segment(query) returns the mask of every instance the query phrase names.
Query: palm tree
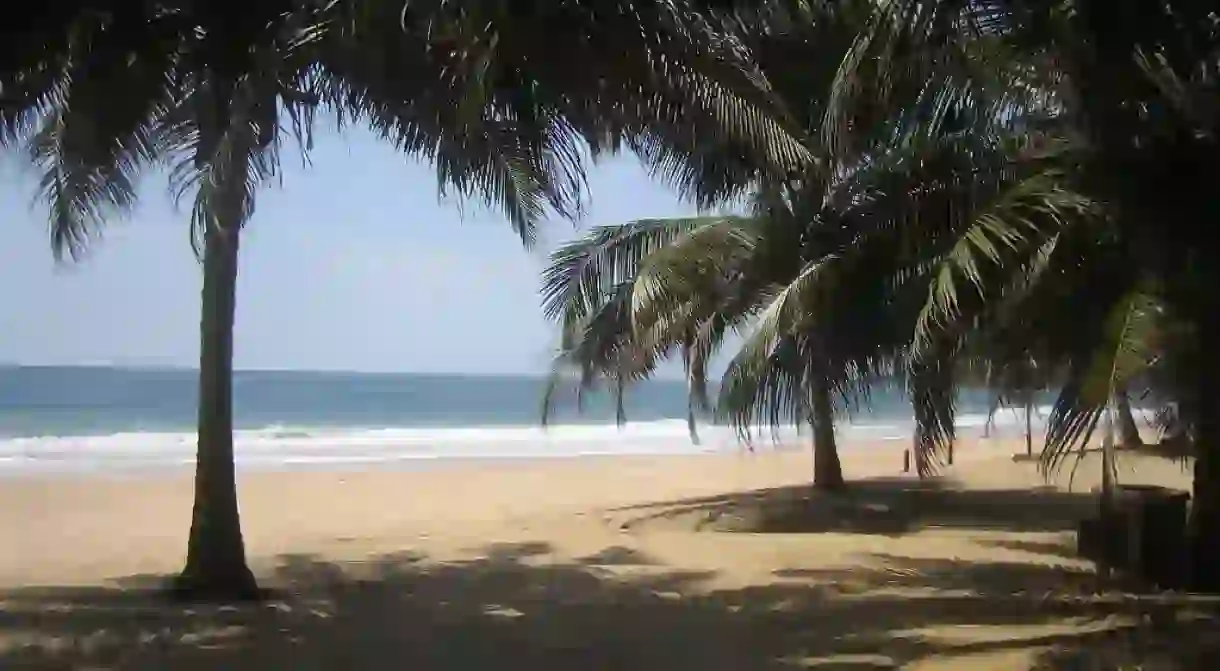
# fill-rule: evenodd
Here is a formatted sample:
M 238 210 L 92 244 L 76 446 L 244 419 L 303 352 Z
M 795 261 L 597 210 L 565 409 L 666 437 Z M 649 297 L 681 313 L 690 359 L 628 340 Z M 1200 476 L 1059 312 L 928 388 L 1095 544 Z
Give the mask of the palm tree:
M 720 384 L 718 414 L 746 437 L 756 426 L 808 422 L 814 426 L 817 485 L 835 487 L 842 483 L 833 438 L 833 408 L 847 409 L 866 396 L 869 385 L 893 376 L 905 380 L 922 427 L 917 436 L 919 471 L 926 475 L 936 469 L 936 455 L 953 443 L 953 363 L 941 359 L 959 351 L 958 336 L 937 327 L 959 302 L 980 302 L 958 288 L 957 279 L 996 275 L 1004 259 L 1035 258 L 1069 216 L 1090 204 L 1058 186 L 1058 175 L 1032 160 L 1018 166 L 1007 135 L 986 136 L 972 126 L 929 142 L 905 142 L 875 152 L 830 184 L 809 179 L 759 191 L 753 216 L 633 222 L 599 229 L 557 251 L 544 277 L 545 310 L 562 325 L 560 365 L 575 365 L 585 387 L 609 377 L 618 387 L 649 375 L 660 357 L 679 352 L 687 365 L 692 427 L 695 407 L 705 406 L 705 361 L 730 329 L 745 332 L 744 342 Z M 1002 235 L 1003 224 L 1016 221 L 1024 236 Z M 932 231 L 928 240 L 912 233 Z
M 1062 172 L 1051 159 L 1023 150 L 1027 131 L 1021 127 L 969 122 L 959 131 L 941 130 L 939 137 L 905 140 L 897 147 L 876 153 L 869 176 L 859 175 L 843 183 L 855 212 L 849 257 L 859 258 L 858 279 L 842 285 L 849 288 L 871 281 L 887 284 L 906 297 L 902 303 L 891 301 L 890 317 L 896 330 L 888 347 L 903 357 L 897 369 L 905 375 L 917 418 L 916 455 L 920 474 L 932 474 L 955 441 L 954 401 L 958 387 L 978 381 L 980 369 L 1011 387 L 1042 355 L 1018 343 L 999 341 L 979 324 L 987 318 L 999 325 L 1011 317 L 1005 304 L 996 298 L 1001 292 L 1015 300 L 1040 278 L 1059 240 L 1092 219 L 1093 204 L 1068 189 Z
M 544 311 L 561 325 L 562 339 L 552 390 L 569 368 L 578 371 L 580 390 L 591 389 L 604 380 L 612 381 L 620 406 L 625 386 L 648 377 L 662 358 L 675 354 L 683 358 L 688 380 L 688 422 L 693 440 L 697 440 L 697 416 L 712 407 L 707 390 L 707 363 L 731 331 L 749 332 L 743 352 L 757 346 L 755 340 L 770 338 L 766 313 L 775 293 L 801 263 L 797 244 L 802 234 L 792 217 L 756 216 L 634 221 L 623 225 L 599 227 L 556 251 L 543 279 Z M 745 372 L 743 356 L 733 363 L 721 387 L 718 410 L 748 440 L 759 415 L 766 414 L 772 425 L 808 422 L 814 429 L 815 487 L 836 488 L 843 484 L 834 437 L 834 381 L 826 359 L 812 351 L 817 336 L 812 332 L 787 338 L 759 372 Z M 553 393 L 544 401 L 544 421 L 555 400 Z
M 256 191 L 277 175 L 283 142 L 294 138 L 307 153 L 318 112 L 369 126 L 406 153 L 431 160 L 441 184 L 499 207 L 527 244 L 536 222 L 552 213 L 576 217 L 583 201 L 585 153 L 632 148 L 658 174 L 706 202 L 733 194 L 749 178 L 792 170 L 807 158 L 802 146 L 790 137 L 762 82 L 740 45 L 718 29 L 719 23 L 681 2 L 543 4 L 509 8 L 498 2 L 410 3 L 280 0 L 228 13 L 185 2 L 65 10 L 39 34 L 49 39 L 0 62 L 1 136 L 6 146 L 26 146 L 43 173 L 42 194 L 50 205 L 53 249 L 76 256 L 102 225 L 131 208 L 138 176 L 150 165 L 169 164 L 173 192 L 193 199 L 190 221 L 203 268 L 197 468 L 188 560 L 175 585 L 183 596 L 252 597 L 258 588 L 245 560 L 234 477 L 231 376 L 240 231 L 253 214 Z M 710 178 L 700 137 L 718 136 L 744 156 L 732 170 L 718 165 Z
M 608 376 L 617 386 L 649 375 L 658 356 L 680 351 L 688 365 L 694 408 L 703 403 L 701 356 L 688 356 L 694 346 L 720 342 L 724 329 L 748 323 L 750 334 L 721 384 L 719 414 L 741 430 L 755 425 L 811 421 L 824 454 L 834 453 L 829 399 L 839 395 L 847 406 L 877 378 L 898 376 L 905 381 L 920 421 L 916 438 L 919 472 L 929 474 L 953 439 L 954 365 L 945 360 L 961 350 L 960 334 L 936 327 L 960 300 L 974 304 L 982 297 L 957 291 L 959 280 L 982 285 L 982 275 L 997 275 L 1002 262 L 1024 258 L 1029 265 L 1068 217 L 1090 204 L 1063 188 L 1061 176 L 1043 155 L 1053 143 L 1030 132 L 1029 123 L 1047 112 L 1048 97 L 1033 79 L 1016 93 L 997 85 L 960 100 L 924 86 L 912 101 L 876 117 L 871 135 L 853 140 L 853 153 L 778 182 L 761 182 L 749 244 L 739 244 L 740 235 L 713 234 L 725 221 L 641 222 L 599 230 L 557 253 L 544 280 L 548 313 L 564 323 L 560 362 L 576 364 L 586 385 Z M 849 12 L 821 15 L 811 25 L 801 24 L 752 38 L 763 69 L 788 108 L 815 131 L 833 111 L 834 48 L 849 57 L 858 17 Z M 723 258 L 747 259 L 766 250 L 765 262 L 729 264 Z M 814 131 L 809 140 L 814 155 L 826 154 Z M 655 339 L 657 315 L 663 315 L 665 339 Z M 827 483 L 836 481 L 837 466 L 827 466 Z M 737 254 L 706 242 L 725 240 Z M 830 62 L 832 68 L 806 68 L 808 62 Z
M 996 80 L 994 65 L 1024 63 L 1029 73 L 1053 83 L 1059 107 L 1056 123 L 1076 140 L 1077 189 L 1107 206 L 1114 230 L 1125 252 L 1124 260 L 1149 287 L 1168 315 L 1191 339 L 1178 342 L 1175 357 L 1191 364 L 1175 366 L 1171 383 L 1180 418 L 1196 441 L 1192 522 L 1193 565 L 1202 568 L 1220 563 L 1220 397 L 1213 388 L 1220 361 L 1208 345 L 1220 334 L 1220 295 L 1203 289 L 1220 281 L 1215 265 L 1204 261 L 1214 246 L 1209 228 L 1219 209 L 1211 187 L 1220 175 L 1220 119 L 1213 106 L 1220 84 L 1215 64 L 1220 48 L 1220 32 L 1211 6 L 1179 0 L 1136 0 L 1116 12 L 1113 3 L 1084 0 L 1063 4 L 1016 0 L 900 0 L 879 5 L 870 31 L 857 43 L 856 56 L 841 69 L 838 104 L 826 129 L 847 147 L 856 110 L 877 108 L 879 98 L 949 81 L 961 94 Z M 999 45 L 994 59 L 970 62 L 951 57 L 953 45 L 979 41 L 980 37 Z M 1220 589 L 1220 573 L 1208 570 L 1196 576 L 1200 588 Z
M 692 439 L 698 441 L 697 415 L 712 408 L 707 388 L 707 363 L 729 333 L 744 328 L 765 305 L 770 291 L 788 282 L 799 269 L 804 222 L 798 222 L 782 198 L 773 198 L 768 206 L 758 197 L 759 216 L 648 220 L 600 228 L 555 252 L 543 279 L 544 311 L 561 325 L 562 336 L 556 371 L 544 402 L 543 422 L 548 418 L 563 371 L 574 368 L 579 372 L 579 394 L 608 380 L 618 397 L 619 421 L 625 421 L 621 399 L 627 385 L 650 376 L 660 358 L 678 354 L 686 367 L 688 390 L 688 425 Z M 768 3 L 762 10 L 740 15 L 740 34 L 787 110 L 805 127 L 819 117 L 823 93 L 834 76 L 835 59 L 818 58 L 850 46 L 852 34 L 847 11 L 790 12 L 782 3 Z M 737 429 L 748 432 L 749 415 L 769 407 L 778 423 L 783 415 L 813 426 L 818 455 L 815 483 L 832 488 L 843 484 L 833 432 L 833 398 L 826 374 L 809 375 L 775 361 L 776 378 L 752 391 L 722 387 L 719 405 L 725 414 L 737 413 Z M 727 180 L 714 171 L 738 171 L 741 159 L 731 146 L 718 142 L 706 145 L 707 171 L 696 178 L 718 184 Z M 775 384 L 795 384 L 799 389 L 787 407 L 750 404 Z M 758 181 L 776 188 L 757 189 L 754 196 L 774 196 L 786 190 L 785 184 L 805 173 L 804 169 Z M 802 338 L 800 347 L 812 347 L 812 338 Z

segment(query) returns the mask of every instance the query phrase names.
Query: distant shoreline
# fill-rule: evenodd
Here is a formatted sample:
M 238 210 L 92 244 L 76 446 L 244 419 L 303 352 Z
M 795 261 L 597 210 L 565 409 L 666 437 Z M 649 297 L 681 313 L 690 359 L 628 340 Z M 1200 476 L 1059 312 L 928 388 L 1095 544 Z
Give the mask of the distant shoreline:
M 611 452 L 560 452 L 497 456 L 482 454 L 476 456 L 437 454 L 433 456 L 389 455 L 380 458 L 355 455 L 348 457 L 322 458 L 313 461 L 269 460 L 257 463 L 245 462 L 239 450 L 237 462 L 238 477 L 258 477 L 277 474 L 310 473 L 355 474 L 386 473 L 511 471 L 553 467 L 565 464 L 611 464 L 621 461 L 714 460 L 733 457 L 766 459 L 768 455 L 804 454 L 810 451 L 807 434 L 802 441 L 756 442 L 752 451 L 743 443 L 713 448 L 695 445 L 683 452 L 649 451 L 630 446 L 631 437 L 623 438 L 623 449 Z M 190 476 L 195 468 L 193 458 L 173 463 L 114 462 L 103 465 L 91 464 L 86 460 L 73 463 L 67 460 L 59 464 L 45 463 L 29 469 L 5 468 L 0 460 L 0 481 L 43 480 L 53 481 L 91 479 L 155 480 Z M 906 439 L 840 440 L 840 454 L 847 458 L 865 453 L 879 454 L 900 453 L 910 445 Z M 962 456 L 962 450 L 979 449 L 990 451 L 998 445 L 1023 447 L 1024 442 L 1012 436 L 987 439 L 974 437 L 962 439 L 956 455 Z
M 234 368 L 234 374 L 254 374 L 324 376 L 413 377 L 432 377 L 437 378 L 454 377 L 474 379 L 528 379 L 542 381 L 548 379 L 549 373 L 545 371 L 500 372 L 458 371 L 365 370 L 353 369 L 269 368 Z M 73 364 L 0 362 L 0 375 L 6 370 L 28 369 L 37 370 L 70 370 L 109 371 L 143 373 L 174 373 L 198 375 L 198 366 L 188 366 L 145 364 Z M 651 379 L 662 382 L 684 383 L 684 377 L 660 375 Z

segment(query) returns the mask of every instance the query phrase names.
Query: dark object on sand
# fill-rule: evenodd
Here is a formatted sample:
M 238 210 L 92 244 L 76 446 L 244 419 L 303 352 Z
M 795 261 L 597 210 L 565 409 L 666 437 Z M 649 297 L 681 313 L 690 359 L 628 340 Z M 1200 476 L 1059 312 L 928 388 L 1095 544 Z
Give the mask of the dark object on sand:
M 1100 516 L 1080 521 L 1078 533 L 1078 554 L 1092 560 L 1101 562 L 1142 582 L 1164 589 L 1182 588 L 1187 578 L 1186 563 L 1186 524 L 1189 493 L 1181 490 L 1152 486 L 1117 486 L 1115 494 L 1115 505 L 1112 517 L 1106 522 Z

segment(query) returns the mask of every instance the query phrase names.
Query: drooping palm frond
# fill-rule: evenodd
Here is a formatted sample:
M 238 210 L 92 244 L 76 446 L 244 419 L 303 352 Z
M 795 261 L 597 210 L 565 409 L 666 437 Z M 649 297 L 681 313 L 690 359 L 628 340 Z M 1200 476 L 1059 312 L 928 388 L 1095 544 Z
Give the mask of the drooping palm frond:
M 960 125 L 961 118 L 957 111 L 964 104 L 985 127 L 1025 118 L 1056 107 L 1060 75 L 1042 50 L 1025 47 L 1016 28 L 1029 12 L 1024 12 L 1020 1 L 928 0 L 900 0 L 872 4 L 870 13 L 840 67 L 822 128 L 826 144 L 838 157 L 860 152 L 861 142 L 891 131 L 900 136 L 911 122 L 938 131 L 943 124 Z
M 773 345 L 761 338 L 750 338 L 730 364 L 722 379 L 716 412 L 733 427 L 741 439 L 747 442 L 752 440 L 754 431 L 760 427 L 769 427 L 773 432 L 783 425 L 802 424 L 808 420 L 810 413 L 805 387 L 806 369 L 810 362 L 816 361 L 816 353 L 802 349 L 802 340 L 787 335 Z
M 616 287 L 611 296 L 585 319 L 564 327 L 562 335 L 563 344 L 555 359 L 544 395 L 542 409 L 542 424 L 546 424 L 560 399 L 560 393 L 569 381 L 570 373 L 576 372 L 575 389 L 577 406 L 582 407 L 585 394 L 598 389 L 605 381 L 612 384 L 618 408 L 617 417 L 620 423 L 626 420 L 622 406 L 626 385 L 648 378 L 655 369 L 657 358 L 654 353 L 638 346 L 633 340 L 630 311 L 631 283 L 625 282 Z
M 13 113 L 6 133 L 10 140 L 27 143 L 31 158 L 41 172 L 40 193 L 50 206 L 50 237 L 55 254 L 79 255 L 108 219 L 123 216 L 134 203 L 137 180 L 144 169 L 163 156 L 169 146 L 164 120 L 175 103 L 171 85 L 176 76 L 180 25 L 168 17 L 136 22 L 135 17 L 119 16 L 123 20 L 105 24 L 98 20 L 78 19 L 76 35 L 54 61 L 39 63 L 36 73 L 23 73 L 22 78 L 46 77 L 56 83 L 38 92 L 17 90 L 15 96 L 30 96 L 22 101 L 11 101 Z
M 256 29 L 245 37 L 218 27 L 209 12 L 167 4 L 154 7 L 77 8 L 77 13 L 60 16 L 65 39 L 48 42 L 56 48 L 46 50 L 24 70 L 0 72 L 8 141 L 27 144 L 33 160 L 43 174 L 40 189 L 51 208 L 51 241 L 56 252 L 77 255 L 108 219 L 124 215 L 134 202 L 137 180 L 144 170 L 159 162 L 175 163 L 176 186 L 193 189 L 227 133 L 226 125 L 255 124 L 256 142 L 248 145 L 263 150 L 279 137 L 278 112 L 295 101 L 279 99 L 284 80 L 310 61 L 300 55 L 324 17 L 324 11 L 304 2 L 286 8 L 271 2 L 245 14 L 245 24 Z M 238 90 L 262 99 L 261 112 L 235 101 Z M 36 90 L 19 85 L 38 81 L 49 84 Z
M 980 205 L 952 245 L 928 268 L 929 282 L 927 300 L 915 325 L 915 356 L 920 357 L 933 340 L 933 331 L 974 316 L 1015 283 L 1035 281 L 1046 263 L 1045 256 L 1053 251 L 1059 231 L 1064 227 L 1080 223 L 1094 214 L 1096 207 L 1090 200 L 1064 187 L 1061 175 L 1046 171 L 1015 181 L 995 194 L 995 198 Z M 964 279 L 973 295 L 971 302 L 975 308 L 970 315 L 963 315 L 962 289 L 959 279 Z
M 1087 358 L 1079 359 L 1070 370 L 1048 421 L 1046 445 L 1043 452 L 1044 467 L 1048 470 L 1057 469 L 1065 457 L 1097 421 L 1116 394 L 1123 393 L 1126 387 L 1152 365 L 1159 351 L 1158 334 L 1162 311 L 1160 303 L 1151 287 L 1137 286 L 1114 305 L 1110 315 L 1101 326 L 1096 346 Z
M 644 220 L 598 228 L 555 251 L 543 276 L 544 313 L 560 324 L 562 338 L 553 376 L 562 377 L 564 370 L 575 369 L 579 373 L 578 391 L 592 388 L 602 381 L 611 380 L 628 384 L 650 376 L 659 358 L 680 353 L 687 370 L 690 396 L 691 430 L 695 436 L 694 414 L 706 406 L 706 363 L 732 325 L 721 310 L 722 298 L 713 287 L 722 267 L 717 263 L 727 259 L 734 248 L 741 252 L 749 242 L 743 228 L 747 221 L 736 217 L 703 217 L 686 219 Z M 554 398 L 552 393 L 544 404 L 544 413 L 550 413 Z
M 162 51 L 165 27 L 176 33 L 178 28 L 171 27 L 174 11 L 148 12 L 145 7 L 130 3 L 85 2 L 66 0 L 8 17 L 0 31 L 3 37 L 0 41 L 0 146 L 18 146 L 26 143 L 42 124 L 44 118 L 61 105 L 69 68 L 78 76 L 83 75 L 81 56 L 86 50 L 98 51 L 97 70 L 104 76 L 113 76 L 115 64 L 123 61 L 115 56 L 155 56 Z M 132 63 L 137 71 L 144 69 L 144 63 Z M 121 108 L 124 101 L 111 100 Z
M 504 198 L 515 193 L 529 203 L 524 211 L 504 210 L 527 240 L 531 236 L 523 216 L 545 211 L 567 216 L 579 214 L 584 196 L 583 167 L 587 154 L 629 147 L 662 179 L 667 180 L 705 206 L 733 196 L 759 176 L 797 169 L 810 158 L 742 46 L 715 21 L 687 3 L 640 1 L 621 3 L 541 3 L 509 7 L 497 2 L 412 2 L 403 12 L 375 2 L 358 7 L 323 56 L 325 69 L 335 75 L 334 89 L 326 96 L 362 120 L 367 120 L 406 150 L 435 161 L 442 181 L 463 193 L 489 193 L 479 185 L 493 184 L 490 203 L 506 208 Z M 467 165 L 480 152 L 486 158 Z M 492 165 L 496 173 L 478 172 Z
M 542 278 L 542 299 L 544 316 L 566 326 L 580 322 L 596 311 L 611 294 L 612 288 L 634 282 L 649 255 L 663 248 L 682 235 L 706 225 L 715 225 L 720 219 L 697 217 L 676 219 L 645 219 L 618 226 L 603 226 L 595 228 L 586 235 L 561 247 L 551 254 L 551 261 Z
M 825 308 L 826 296 L 839 287 L 834 286 L 836 257 L 828 256 L 809 262 L 791 282 L 763 293 L 759 302 L 761 308 L 750 326 L 750 332 L 725 373 L 718 405 L 719 412 L 744 438 L 752 428 L 764 423 L 774 426 L 804 421 L 808 415 L 803 392 L 805 363 L 802 358 L 821 358 L 825 354 L 815 351 L 804 335 L 813 328 L 812 320 Z
M 727 319 L 734 328 L 758 311 L 759 304 L 773 280 L 770 275 L 775 269 L 767 266 L 767 260 L 776 256 L 768 251 L 773 242 L 767 238 L 768 228 L 755 219 L 744 219 L 730 229 L 708 230 L 705 235 L 689 235 L 653 255 L 636 282 L 640 295 L 635 307 L 636 332 L 643 338 L 650 338 L 659 345 L 684 332 L 684 325 L 703 321 L 718 316 Z
M 677 350 L 686 372 L 688 392 L 688 419 L 691 435 L 696 437 L 696 417 L 712 410 L 707 387 L 707 365 L 730 333 L 735 332 L 753 311 L 756 298 L 754 292 L 759 228 L 755 219 L 732 217 L 694 229 L 646 257 L 634 281 L 632 313 L 634 339 L 637 345 L 660 356 L 667 356 Z
M 868 289 L 858 295 L 848 289 L 851 276 L 836 257 L 825 257 L 819 262 L 811 263 L 792 284 L 760 294 L 756 316 L 744 325 L 742 344 L 723 375 L 716 415 L 735 429 L 740 438 L 750 442 L 757 431 L 769 428 L 773 434 L 782 426 L 830 421 L 829 417 L 817 417 L 818 411 L 812 406 L 814 389 L 822 394 L 830 412 L 849 414 L 868 398 L 870 388 L 893 375 L 892 360 L 887 359 L 888 340 L 872 327 L 885 319 L 883 307 Z
M 758 233 L 753 219 L 741 217 L 706 218 L 706 223 L 690 230 L 644 257 L 635 274 L 632 311 L 637 334 L 645 340 L 662 342 L 685 322 L 710 317 L 710 310 L 723 307 L 735 280 L 739 279 L 754 250 Z M 698 310 L 697 304 L 703 304 L 703 310 Z
M 1068 209 L 1051 221 L 1055 226 L 1036 248 L 1026 245 L 1024 253 L 1007 258 L 979 289 L 980 297 L 964 314 L 942 315 L 951 326 L 928 328 L 928 334 L 959 333 L 971 368 L 985 371 L 987 385 L 1003 397 L 1040 388 L 1061 388 L 1049 429 L 1044 454 L 1048 467 L 1057 468 L 1068 451 L 1086 441 L 1100 418 L 1100 412 L 1113 394 L 1103 396 L 1098 406 L 1095 391 L 1081 396 L 1084 372 L 1097 365 L 1097 352 L 1109 349 L 1105 325 L 1114 321 L 1113 315 L 1127 312 L 1129 297 L 1141 292 L 1138 269 L 1132 264 L 1129 252 L 1117 237 L 1113 222 L 1100 215 L 1093 204 L 1083 200 L 1079 209 Z M 1131 382 L 1125 374 L 1113 382 L 1119 390 Z
M 578 137 L 566 120 L 531 102 L 526 82 L 515 99 L 495 96 L 482 88 L 493 53 L 465 58 L 443 37 L 412 23 L 407 31 L 399 26 L 399 9 L 384 3 L 366 3 L 330 31 L 318 58 L 322 69 L 316 83 L 320 98 L 339 115 L 341 125 L 352 123 L 366 124 L 402 152 L 422 158 L 435 166 L 440 193 L 451 190 L 463 197 L 476 197 L 501 210 L 525 242 L 533 241 L 535 224 L 553 212 L 566 216 L 577 216 L 585 196 Z M 462 38 L 462 25 L 438 28 L 458 32 L 452 39 Z
M 916 427 L 914 439 L 916 470 L 921 477 L 928 477 L 936 474 L 956 439 L 956 396 L 958 387 L 954 378 L 953 352 L 947 352 L 935 359 L 911 365 L 907 375 L 908 383 L 907 392 L 911 399 Z

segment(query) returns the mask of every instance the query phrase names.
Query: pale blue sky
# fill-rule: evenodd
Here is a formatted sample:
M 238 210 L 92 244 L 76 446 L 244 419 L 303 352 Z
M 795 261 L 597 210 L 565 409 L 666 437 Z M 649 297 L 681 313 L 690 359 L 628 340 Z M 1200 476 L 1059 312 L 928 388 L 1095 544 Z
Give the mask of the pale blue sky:
M 319 137 L 309 169 L 288 157 L 282 186 L 265 189 L 243 242 L 235 362 L 238 368 L 432 372 L 535 373 L 546 370 L 555 336 L 539 309 L 538 276 L 546 251 L 578 230 L 562 221 L 547 225 L 540 248 L 527 253 L 502 217 L 472 205 L 438 201 L 432 168 L 399 155 L 363 131 Z M 190 248 L 185 213 L 175 211 L 166 194 L 164 179 L 154 175 L 144 185 L 141 206 L 130 220 L 115 223 L 83 262 L 56 266 L 48 249 L 44 209 L 33 201 L 36 179 L 32 171 L 9 160 L 0 171 L 0 362 L 35 364 L 91 364 L 192 367 L 196 366 L 199 272 Z M 607 160 L 590 175 L 592 203 L 583 226 L 694 212 L 667 188 L 651 181 L 631 157 Z

